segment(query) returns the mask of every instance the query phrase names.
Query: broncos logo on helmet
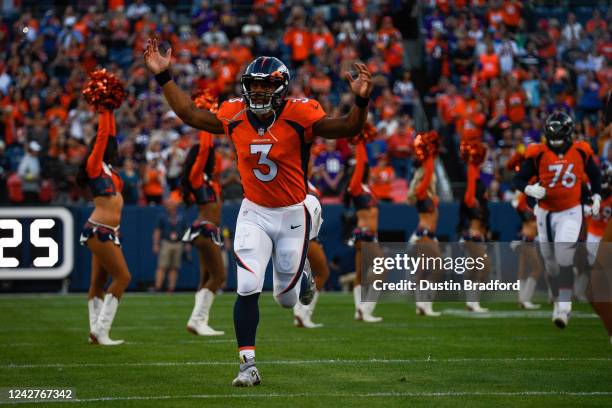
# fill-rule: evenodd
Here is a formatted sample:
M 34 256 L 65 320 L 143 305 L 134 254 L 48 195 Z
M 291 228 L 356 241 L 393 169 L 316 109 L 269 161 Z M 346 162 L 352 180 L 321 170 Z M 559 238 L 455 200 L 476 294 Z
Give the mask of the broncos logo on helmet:
M 290 76 L 288 68 L 276 57 L 259 57 L 249 64 L 241 78 L 242 95 L 247 103 L 247 107 L 255 114 L 266 114 L 280 107 L 284 100 L 288 92 Z M 252 84 L 260 81 L 269 84 L 272 91 L 268 92 L 256 91 L 252 91 Z

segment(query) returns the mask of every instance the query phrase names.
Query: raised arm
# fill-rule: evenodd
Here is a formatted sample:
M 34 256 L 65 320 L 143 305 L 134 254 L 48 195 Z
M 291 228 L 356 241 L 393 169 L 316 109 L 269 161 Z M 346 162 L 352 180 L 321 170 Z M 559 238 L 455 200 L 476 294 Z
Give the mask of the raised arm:
M 367 152 L 365 143 L 361 142 L 356 145 L 355 150 L 355 158 L 356 162 L 354 171 L 350 180 L 349 187 L 349 191 L 354 197 L 363 193 L 362 183 L 365 172 L 367 160 Z
M 353 137 L 361 132 L 367 119 L 368 110 L 367 108 L 373 85 L 372 84 L 371 75 L 367 68 L 364 64 L 354 64 L 358 74 L 357 78 L 353 78 L 351 74 L 347 72 L 345 76 L 349 82 L 352 93 L 355 95 L 355 106 L 352 107 L 348 114 L 337 118 L 330 118 L 326 117 L 320 120 L 313 125 L 313 132 L 315 136 L 319 136 L 328 139 L 333 139 Z
M 198 154 L 190 172 L 189 177 L 189 181 L 192 187 L 192 188 L 196 189 L 202 186 L 203 182 L 203 173 L 207 162 L 210 149 L 212 145 L 212 134 L 205 132 L 200 132 L 199 141 L 199 149 Z
M 95 178 L 102 172 L 102 164 L 109 136 L 114 135 L 113 128 L 114 114 L 110 111 L 106 110 L 99 113 L 98 117 L 99 117 L 97 134 L 95 143 L 89 156 L 86 165 L 87 176 L 90 178 Z
M 163 57 L 158 48 L 158 44 L 156 39 L 149 39 L 144 54 L 145 65 L 154 74 L 157 81 L 161 87 L 165 98 L 172 109 L 182 121 L 191 126 L 198 129 L 217 134 L 224 133 L 223 124 L 214 114 L 206 110 L 198 109 L 188 94 L 182 91 L 171 78 L 169 71 L 171 56 L 171 50 L 170 48 Z

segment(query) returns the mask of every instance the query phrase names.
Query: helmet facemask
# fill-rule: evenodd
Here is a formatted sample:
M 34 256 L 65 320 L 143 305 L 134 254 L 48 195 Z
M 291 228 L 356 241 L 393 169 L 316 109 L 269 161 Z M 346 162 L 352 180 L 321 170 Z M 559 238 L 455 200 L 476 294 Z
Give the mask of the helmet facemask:
M 251 75 L 243 75 L 241 83 L 243 96 L 247 103 L 248 108 L 254 113 L 260 115 L 265 115 L 276 109 L 281 105 L 287 90 L 287 85 L 282 77 L 278 79 L 267 76 L 258 76 L 256 73 Z M 255 92 L 251 90 L 253 84 L 260 81 L 271 86 L 268 88 L 272 91 L 259 91 Z
M 551 149 L 556 152 L 564 152 L 571 144 L 574 127 L 573 123 L 569 117 L 563 117 L 563 115 L 553 115 L 546 121 L 545 128 L 545 132 L 546 142 Z

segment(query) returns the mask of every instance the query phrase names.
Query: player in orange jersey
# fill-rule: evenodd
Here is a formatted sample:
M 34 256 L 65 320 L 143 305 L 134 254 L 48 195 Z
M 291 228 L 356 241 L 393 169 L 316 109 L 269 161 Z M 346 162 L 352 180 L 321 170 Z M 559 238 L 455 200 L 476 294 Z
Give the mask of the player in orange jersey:
M 438 217 L 438 198 L 436 190 L 435 161 L 438 154 L 440 141 L 436 130 L 417 135 L 414 142 L 415 164 L 416 169 L 410 185 L 408 196 L 408 203 L 416 206 L 419 220 L 417 228 L 410 238 L 409 243 L 418 243 L 417 250 L 431 257 L 441 256 L 436 233 Z M 436 292 L 430 290 L 424 291 L 417 289 L 416 294 L 416 313 L 425 316 L 438 317 L 441 313 L 433 311 L 433 300 Z M 433 271 L 427 279 L 436 281 L 439 277 L 437 271 Z M 425 277 L 423 271 L 418 271 L 417 282 Z
M 592 213 L 598 215 L 601 203 L 600 191 L 601 175 L 590 146 L 582 141 L 573 141 L 574 122 L 570 116 L 562 112 L 555 112 L 548 117 L 545 124 L 546 142 L 529 145 L 525 154 L 526 159 L 514 179 L 515 187 L 538 200 L 535 210 L 540 249 L 543 256 L 551 290 L 554 298 L 553 322 L 561 329 L 567 326 L 571 309 L 572 290 L 574 277 L 573 268 L 575 250 L 582 227 L 583 211 L 581 202 L 582 194 L 582 181 L 588 179 L 591 187 Z M 535 184 L 529 184 L 534 177 L 538 180 Z
M 188 206 L 195 202 L 198 206 L 198 217 L 191 225 L 183 236 L 183 242 L 194 245 L 199 255 L 200 280 L 193 310 L 187 325 L 187 330 L 193 334 L 203 336 L 223 335 L 225 332 L 215 330 L 208 325 L 211 307 L 216 293 L 225 281 L 226 276 L 220 247 L 222 242 L 219 226 L 221 219 L 220 185 L 214 180 L 215 158 L 214 137 L 210 132 L 199 131 L 199 143 L 191 147 L 186 158 L 181 178 L 181 184 L 184 203 Z M 196 105 L 200 108 L 216 112 L 218 108 L 218 103 L 212 95 L 205 92 L 193 98 Z
M 364 64 L 356 64 L 357 78 L 347 72 L 346 78 L 355 97 L 355 104 L 346 116 L 335 118 L 328 118 L 319 103 L 309 99 L 286 99 L 290 78 L 288 68 L 279 60 L 272 57 L 259 57 L 249 64 L 241 78 L 242 97 L 223 102 L 216 114 L 197 108 L 189 97 L 172 80 L 169 73 L 171 49 L 161 55 L 156 40 L 150 40 L 144 54 L 145 63 L 160 85 L 170 106 L 186 124 L 211 133 L 224 133 L 233 143 L 237 156 L 237 165 L 245 195 L 238 217 L 235 235 L 234 247 L 237 264 L 237 299 L 234 310 L 234 321 L 241 365 L 239 373 L 232 383 L 235 386 L 251 386 L 260 384 L 260 376 L 255 364 L 255 338 L 259 318 L 258 299 L 263 286 L 266 267 L 272 257 L 274 298 L 282 307 L 293 308 L 298 299 L 304 304 L 309 304 L 314 294 L 315 285 L 306 257 L 313 218 L 321 214 L 313 214 L 305 203 L 307 192 L 307 168 L 311 144 L 316 136 L 333 139 L 352 136 L 361 132 L 366 121 L 369 101 L 373 86 L 370 73 Z

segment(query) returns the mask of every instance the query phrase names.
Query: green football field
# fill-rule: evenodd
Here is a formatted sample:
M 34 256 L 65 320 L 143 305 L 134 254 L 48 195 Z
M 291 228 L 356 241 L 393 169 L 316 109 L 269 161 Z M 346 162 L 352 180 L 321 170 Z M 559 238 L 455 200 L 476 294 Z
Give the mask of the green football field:
M 55 296 L 0 296 L 0 388 L 73 388 L 78 398 L 68 406 L 103 407 L 202 407 L 381 406 L 612 406 L 612 348 L 601 324 L 587 304 L 576 305 L 569 327 L 562 332 L 550 322 L 550 305 L 542 311 L 521 312 L 512 304 L 489 304 L 493 313 L 476 318 L 464 312 L 461 304 L 439 303 L 435 308 L 446 313 L 440 318 L 416 317 L 412 303 L 381 303 L 376 312 L 385 318 L 384 323 L 368 324 L 353 321 L 352 295 L 322 294 L 314 320 L 325 324 L 324 329 L 308 330 L 293 327 L 290 312 L 277 306 L 268 292 L 260 300 L 261 319 L 258 332 L 257 359 L 263 383 L 258 387 L 237 389 L 230 386 L 238 368 L 232 320 L 234 293 L 219 295 L 213 307 L 212 327 L 226 331 L 226 336 L 205 338 L 190 335 L 184 327 L 191 310 L 193 297 L 189 295 L 145 295 L 128 293 L 123 299 L 111 336 L 127 340 L 123 346 L 106 348 L 87 344 L 87 311 L 85 295 Z M 31 403 L 26 405 L 59 407 L 63 403 Z

